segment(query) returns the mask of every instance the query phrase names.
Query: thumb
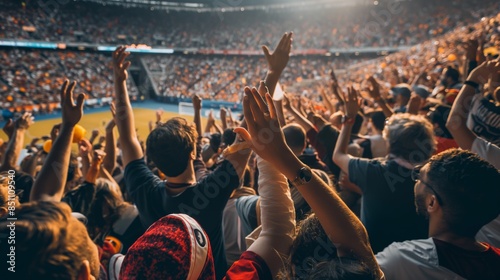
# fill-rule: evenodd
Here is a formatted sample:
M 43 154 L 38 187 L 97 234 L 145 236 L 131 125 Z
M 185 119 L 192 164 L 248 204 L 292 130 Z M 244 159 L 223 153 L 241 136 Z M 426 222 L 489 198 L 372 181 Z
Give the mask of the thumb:
M 244 140 L 249 143 L 253 142 L 250 134 L 246 129 L 241 127 L 238 127 L 233 130 L 236 134 L 237 134 Z
M 270 57 L 270 52 L 267 46 L 263 45 L 262 48 L 263 51 L 267 59 L 268 58 Z

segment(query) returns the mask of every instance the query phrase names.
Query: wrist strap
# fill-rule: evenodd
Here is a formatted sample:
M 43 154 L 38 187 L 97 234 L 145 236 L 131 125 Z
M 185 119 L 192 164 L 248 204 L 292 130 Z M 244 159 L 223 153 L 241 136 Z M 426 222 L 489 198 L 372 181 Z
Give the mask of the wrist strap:
M 477 91 L 479 88 L 479 84 L 475 82 L 467 80 L 467 81 L 464 82 L 464 85 L 467 85 L 472 87 L 476 89 Z

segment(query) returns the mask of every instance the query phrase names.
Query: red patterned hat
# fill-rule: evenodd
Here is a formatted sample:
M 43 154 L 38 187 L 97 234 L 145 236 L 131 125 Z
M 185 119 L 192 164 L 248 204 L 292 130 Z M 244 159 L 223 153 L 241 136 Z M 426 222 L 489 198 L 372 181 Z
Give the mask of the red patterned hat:
M 149 228 L 129 249 L 124 259 L 119 273 L 120 279 L 187 279 L 191 280 L 200 279 L 215 279 L 215 271 L 213 258 L 209 240 L 206 234 L 200 225 L 192 218 L 184 214 L 171 214 L 160 219 L 153 224 Z

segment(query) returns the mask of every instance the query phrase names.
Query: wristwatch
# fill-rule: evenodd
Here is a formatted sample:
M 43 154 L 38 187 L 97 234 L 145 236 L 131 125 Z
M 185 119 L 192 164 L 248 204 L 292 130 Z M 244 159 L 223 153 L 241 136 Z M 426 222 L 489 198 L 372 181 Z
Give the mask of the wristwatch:
M 298 171 L 296 178 L 292 181 L 292 184 L 295 186 L 299 186 L 310 182 L 312 178 L 312 171 L 309 167 L 305 166 Z

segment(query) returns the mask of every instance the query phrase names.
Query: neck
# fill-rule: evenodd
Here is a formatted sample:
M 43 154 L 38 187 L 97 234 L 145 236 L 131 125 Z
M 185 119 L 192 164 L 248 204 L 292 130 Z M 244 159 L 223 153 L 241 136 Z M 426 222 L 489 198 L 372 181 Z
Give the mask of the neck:
M 430 220 L 429 233 L 429 237 L 440 240 L 446 242 L 463 249 L 471 251 L 486 251 L 486 246 L 476 241 L 475 238 L 461 236 L 452 232 L 444 225 L 443 221 L 437 221 L 433 222 L 431 218 Z
M 187 167 L 184 171 L 184 172 L 177 176 L 173 177 L 166 176 L 168 182 L 174 183 L 177 184 L 193 184 L 197 181 L 196 180 L 194 169 L 193 162 L 191 159 L 188 163 Z

